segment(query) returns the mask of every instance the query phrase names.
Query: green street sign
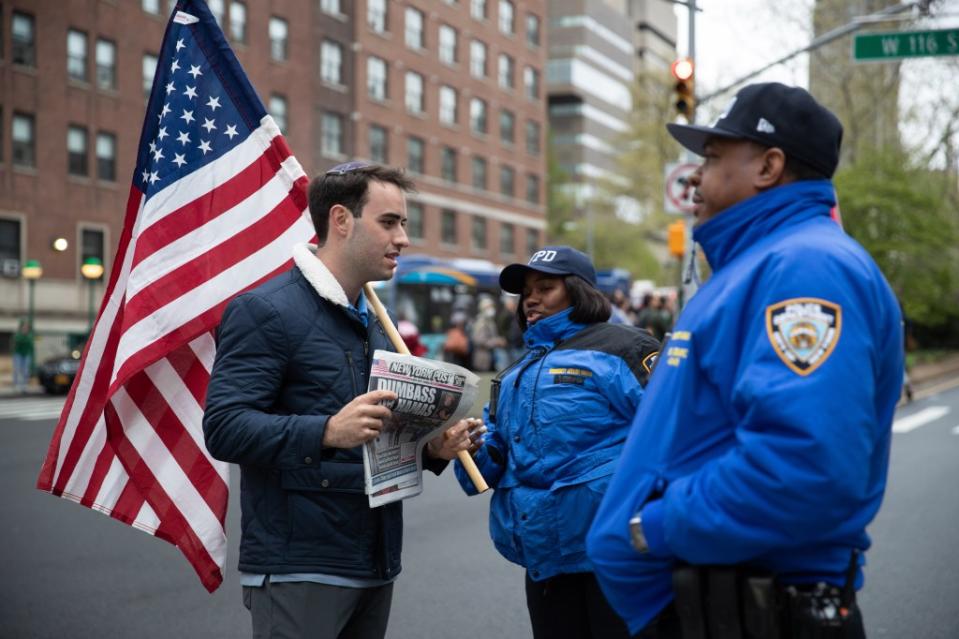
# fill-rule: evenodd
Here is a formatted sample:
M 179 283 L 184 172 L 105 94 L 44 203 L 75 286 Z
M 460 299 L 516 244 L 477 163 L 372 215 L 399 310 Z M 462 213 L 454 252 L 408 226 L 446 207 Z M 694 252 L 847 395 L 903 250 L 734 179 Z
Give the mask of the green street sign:
M 959 55 L 959 29 L 944 29 L 924 31 L 872 33 L 854 35 L 853 50 L 853 60 L 858 61 L 877 61 L 932 56 L 948 56 Z

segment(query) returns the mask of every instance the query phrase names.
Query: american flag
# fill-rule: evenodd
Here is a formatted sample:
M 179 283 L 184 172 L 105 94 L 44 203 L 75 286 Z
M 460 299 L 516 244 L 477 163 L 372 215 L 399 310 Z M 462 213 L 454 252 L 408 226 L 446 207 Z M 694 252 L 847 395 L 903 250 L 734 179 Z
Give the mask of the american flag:
M 225 517 L 228 498 L 228 465 L 212 459 L 205 448 L 201 424 L 206 389 L 215 352 L 213 332 L 229 299 L 290 267 L 292 245 L 310 240 L 315 234 L 306 212 L 306 176 L 259 99 L 203 0 L 181 0 L 166 30 L 141 136 L 139 152 L 114 268 L 78 374 L 59 421 L 37 484 L 38 488 L 96 510 L 178 545 L 210 592 L 220 586 L 226 552 Z

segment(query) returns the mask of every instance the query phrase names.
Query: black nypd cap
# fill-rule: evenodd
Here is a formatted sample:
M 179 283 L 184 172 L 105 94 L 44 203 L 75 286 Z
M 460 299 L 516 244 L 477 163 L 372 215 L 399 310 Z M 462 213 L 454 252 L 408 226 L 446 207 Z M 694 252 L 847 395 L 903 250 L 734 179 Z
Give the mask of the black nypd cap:
M 835 115 L 816 101 L 806 90 L 777 83 L 759 83 L 748 85 L 740 90 L 713 126 L 667 124 L 668 131 L 682 146 L 701 156 L 705 143 L 711 137 L 751 140 L 767 147 L 779 147 L 788 157 L 797 159 L 831 178 L 838 164 L 843 131 L 842 125 Z
M 596 274 L 595 269 L 589 257 L 585 254 L 568 246 L 552 246 L 543 248 L 532 255 L 527 264 L 518 263 L 509 265 L 502 270 L 499 277 L 500 287 L 507 292 L 517 294 L 522 293 L 527 272 L 536 271 L 553 275 L 576 275 L 595 287 L 596 283 Z

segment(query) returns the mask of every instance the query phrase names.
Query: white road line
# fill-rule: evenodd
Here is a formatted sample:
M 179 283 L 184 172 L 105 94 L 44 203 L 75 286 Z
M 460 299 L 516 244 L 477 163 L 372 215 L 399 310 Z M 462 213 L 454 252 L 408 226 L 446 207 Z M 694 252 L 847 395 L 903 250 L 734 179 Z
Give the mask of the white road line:
M 906 417 L 895 420 L 893 426 L 893 432 L 898 433 L 906 433 L 921 427 L 931 422 L 938 420 L 950 412 L 949 406 L 931 406 Z
M 55 399 L 32 399 L 0 401 L 0 419 L 17 419 L 30 421 L 55 418 L 59 416 L 62 411 L 66 398 L 57 398 Z
M 957 435 L 959 435 L 959 424 L 951 429 L 952 434 Z

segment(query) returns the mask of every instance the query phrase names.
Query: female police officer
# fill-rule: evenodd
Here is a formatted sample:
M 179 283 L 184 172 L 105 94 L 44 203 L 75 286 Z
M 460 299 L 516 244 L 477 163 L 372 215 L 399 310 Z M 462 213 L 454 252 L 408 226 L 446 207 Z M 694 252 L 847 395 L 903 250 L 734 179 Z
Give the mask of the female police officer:
M 499 275 L 502 290 L 521 295 L 517 313 L 527 348 L 525 355 L 495 379 L 485 417 L 489 428 L 484 445 L 475 452 L 476 463 L 494 491 L 490 509 L 490 529 L 494 544 L 504 557 L 526 568 L 526 594 L 534 637 L 627 637 L 626 625 L 613 612 L 599 589 L 585 552 L 585 535 L 604 492 L 641 397 L 659 343 L 643 330 L 607 323 L 611 304 L 596 287 L 595 269 L 586 255 L 568 247 L 546 247 L 533 255 L 527 264 L 511 264 Z M 462 468 L 456 465 L 457 478 L 468 493 L 475 490 Z

